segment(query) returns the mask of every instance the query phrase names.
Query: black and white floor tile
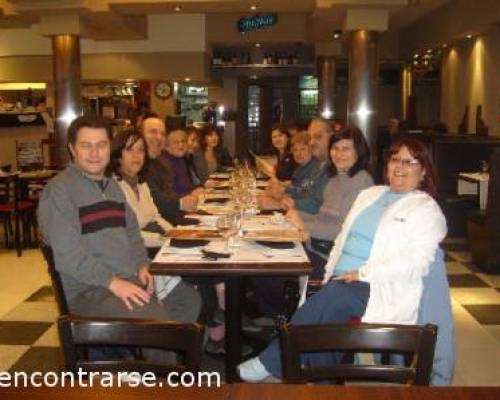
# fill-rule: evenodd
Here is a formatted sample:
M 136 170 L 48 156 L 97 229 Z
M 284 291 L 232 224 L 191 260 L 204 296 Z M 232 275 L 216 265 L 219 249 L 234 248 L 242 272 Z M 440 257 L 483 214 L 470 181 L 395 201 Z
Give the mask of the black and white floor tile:
M 42 257 L 38 250 L 28 250 L 18 259 L 12 251 L 0 250 L 0 280 L 2 287 L 0 294 L 0 371 L 58 371 L 61 367 L 61 362 L 58 337 L 55 323 L 58 313 Z M 456 332 L 457 359 L 454 385 L 500 385 L 500 275 L 491 275 L 480 272 L 471 262 L 470 255 L 466 249 L 455 248 L 446 252 L 447 268 L 451 291 Z M 204 363 L 205 368 L 222 369 L 222 362 L 208 358 Z

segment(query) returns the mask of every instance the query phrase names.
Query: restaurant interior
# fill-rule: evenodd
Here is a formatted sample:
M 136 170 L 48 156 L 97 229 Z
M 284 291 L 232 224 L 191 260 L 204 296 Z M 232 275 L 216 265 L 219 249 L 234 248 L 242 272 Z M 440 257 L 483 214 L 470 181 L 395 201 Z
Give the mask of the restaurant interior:
M 448 232 L 441 245 L 444 251 L 454 327 L 455 365 L 450 387 L 500 386 L 500 0 L 70 0 L 62 1 L 0 0 L 0 286 L 0 371 L 61 371 L 65 364 L 57 320 L 62 315 L 55 287 L 40 247 L 36 215 L 37 201 L 44 187 L 69 161 L 66 139 L 68 125 L 80 114 L 108 117 L 115 131 L 134 125 L 141 114 L 153 110 L 170 129 L 213 124 L 221 128 L 225 145 L 234 159 L 245 160 L 272 155 L 271 129 L 277 123 L 307 122 L 316 116 L 340 125 L 355 124 L 361 129 L 371 150 L 374 171 L 382 161 L 381 141 L 391 135 L 390 121 L 399 123 L 397 135 L 419 139 L 429 150 L 440 180 L 437 201 L 446 218 Z M 276 321 L 260 316 L 251 293 L 247 293 L 246 313 L 266 327 L 262 333 L 241 339 L 257 356 L 276 331 Z M 223 355 L 209 355 L 200 347 L 199 371 L 219 371 L 224 382 L 233 383 L 239 380 L 231 369 L 241 356 L 228 361 Z M 241 295 L 241 281 L 226 279 L 227 291 Z M 16 176 L 15 208 L 7 185 L 9 176 Z M 268 389 L 265 399 L 285 397 Z M 246 398 L 244 394 L 232 393 L 230 398 Z M 374 172 L 376 184 L 383 179 Z

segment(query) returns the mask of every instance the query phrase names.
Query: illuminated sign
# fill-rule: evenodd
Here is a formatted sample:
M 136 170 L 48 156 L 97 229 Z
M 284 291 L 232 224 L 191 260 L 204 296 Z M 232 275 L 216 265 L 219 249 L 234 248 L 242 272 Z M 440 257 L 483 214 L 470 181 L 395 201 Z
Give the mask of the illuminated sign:
M 278 22 L 278 17 L 277 13 L 271 13 L 267 14 L 258 14 L 254 16 L 248 17 L 243 17 L 238 20 L 238 30 L 242 33 L 251 31 L 267 27 L 274 25 Z

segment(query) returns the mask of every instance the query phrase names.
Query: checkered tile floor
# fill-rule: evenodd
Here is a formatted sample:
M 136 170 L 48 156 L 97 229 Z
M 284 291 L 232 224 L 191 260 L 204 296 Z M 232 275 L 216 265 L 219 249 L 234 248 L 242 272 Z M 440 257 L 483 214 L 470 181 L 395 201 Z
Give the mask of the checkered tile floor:
M 471 262 L 469 252 L 455 248 L 447 251 L 446 256 L 456 328 L 457 361 L 454 385 L 500 385 L 500 275 L 491 275 L 480 272 Z M 5 301 L 0 294 L 0 304 L 4 306 L 5 313 L 0 306 L 0 370 L 21 371 L 51 371 L 60 369 L 61 365 L 57 332 L 54 322 L 57 317 L 57 310 L 52 291 L 47 278 L 37 270 L 39 286 L 34 282 L 17 290 L 13 289 Z M 11 279 L 13 288 L 29 276 L 29 271 L 33 259 L 38 268 L 44 268 L 43 260 L 37 250 L 32 250 L 19 259 L 5 252 L 0 252 L 0 280 Z M 223 367 L 221 363 L 208 360 L 205 367 L 219 369 Z M 22 298 L 18 297 L 19 292 L 29 293 Z M 7 260 L 7 265 L 5 270 L 3 260 Z M 9 292 L 9 284 L 5 289 Z M 11 276 L 17 274 L 17 279 Z

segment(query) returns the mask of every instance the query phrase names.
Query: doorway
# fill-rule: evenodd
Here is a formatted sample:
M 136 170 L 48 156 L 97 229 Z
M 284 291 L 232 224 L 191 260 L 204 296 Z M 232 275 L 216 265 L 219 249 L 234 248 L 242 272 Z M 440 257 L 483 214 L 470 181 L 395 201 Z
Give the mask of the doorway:
M 255 78 L 241 77 L 238 81 L 238 107 L 240 111 L 238 119 L 238 130 L 237 151 L 239 157 L 246 158 L 250 151 L 256 154 L 264 154 L 272 152 L 270 133 L 273 125 L 279 123 L 288 123 L 298 118 L 299 108 L 299 96 L 298 77 L 277 77 Z

